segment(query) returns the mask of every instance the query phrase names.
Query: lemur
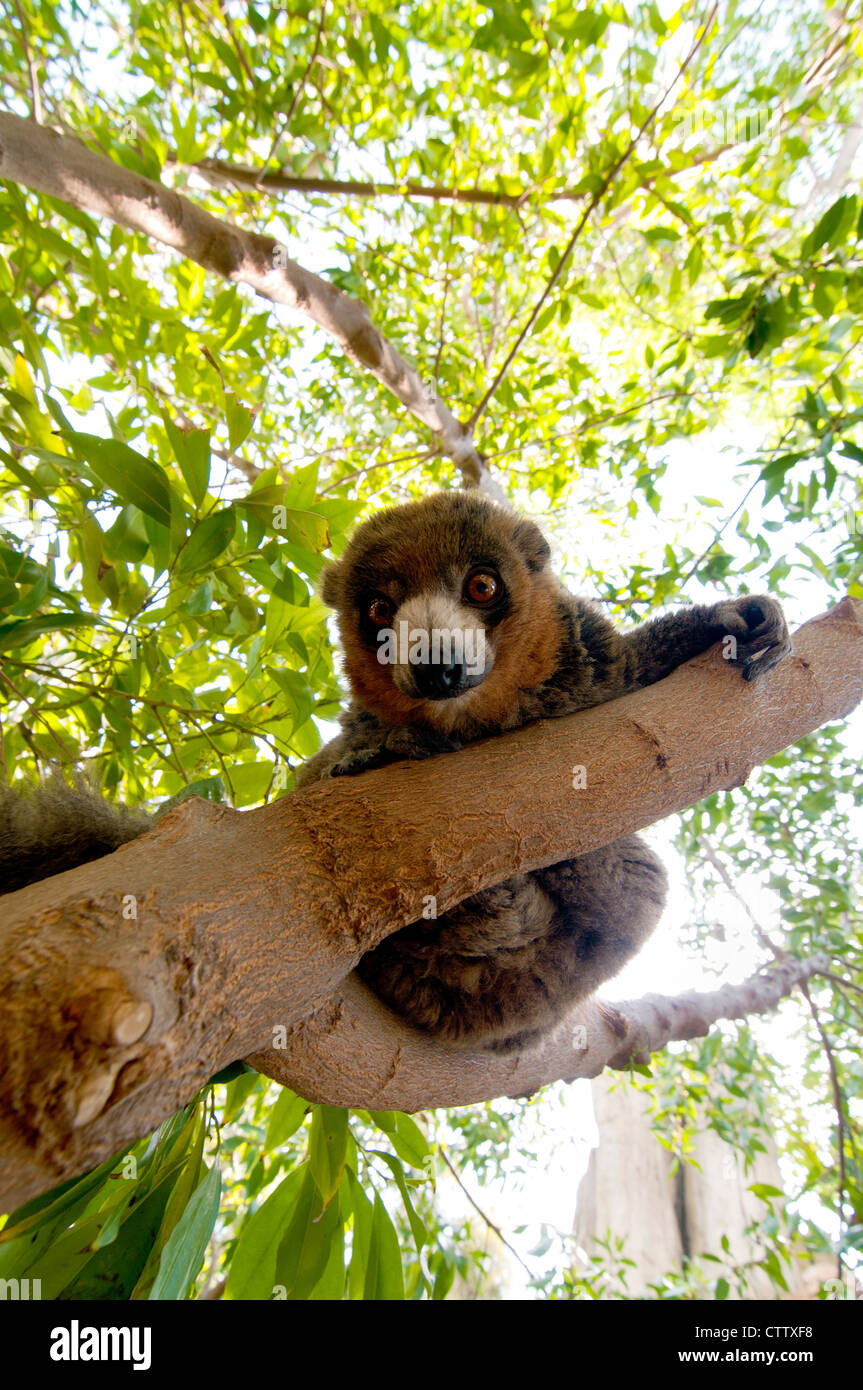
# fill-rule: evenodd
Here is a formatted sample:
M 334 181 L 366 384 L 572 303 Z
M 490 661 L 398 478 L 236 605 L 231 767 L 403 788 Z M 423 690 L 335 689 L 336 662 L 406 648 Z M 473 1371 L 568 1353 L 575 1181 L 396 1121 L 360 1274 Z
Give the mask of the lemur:
M 548 717 L 588 708 L 653 683 L 727 634 L 737 639 L 735 660 L 748 680 L 774 667 L 791 649 L 781 607 L 770 597 L 749 597 L 687 608 L 621 634 L 595 604 L 569 593 L 552 572 L 550 546 L 536 525 L 474 492 L 448 492 L 378 513 L 358 528 L 342 559 L 324 571 L 321 596 L 335 609 L 353 701 L 341 718 L 342 733 L 301 768 L 298 783 L 361 772 L 399 758 L 421 758 Z M 408 1022 L 427 1033 L 506 1051 L 538 1042 L 572 1006 L 613 975 L 639 950 L 659 919 L 666 898 L 666 870 L 641 838 L 631 835 L 595 852 L 511 878 L 470 898 L 434 921 L 420 920 L 393 934 L 362 959 L 357 972 L 379 997 Z M 418 639 L 436 632 L 473 634 L 483 659 L 472 664 Z M 397 630 L 409 640 L 395 644 L 395 661 L 381 661 L 382 636 Z
M 393 760 L 423 758 L 545 718 L 588 708 L 654 683 L 725 636 L 736 639 L 734 661 L 748 680 L 761 676 L 785 657 L 791 648 L 782 610 L 773 598 L 749 596 L 689 607 L 622 634 L 594 603 L 569 593 L 551 571 L 549 543 L 535 524 L 476 492 L 446 492 L 381 511 L 359 526 L 341 558 L 324 569 L 321 592 L 324 602 L 335 609 L 352 699 L 341 718 L 341 733 L 298 770 L 299 788 L 324 778 L 362 774 Z M 642 839 L 634 834 L 583 856 L 514 877 L 478 893 L 436 919 L 416 921 L 391 935 L 361 960 L 357 973 L 381 1000 L 411 1026 L 440 1038 L 499 1051 L 521 1050 L 540 1041 L 574 1005 L 615 974 L 639 950 L 661 916 L 668 884 L 662 863 Z M 148 819 L 58 784 L 24 806 L 7 792 L 0 800 L 0 865 L 11 888 L 108 852 L 147 829 Z

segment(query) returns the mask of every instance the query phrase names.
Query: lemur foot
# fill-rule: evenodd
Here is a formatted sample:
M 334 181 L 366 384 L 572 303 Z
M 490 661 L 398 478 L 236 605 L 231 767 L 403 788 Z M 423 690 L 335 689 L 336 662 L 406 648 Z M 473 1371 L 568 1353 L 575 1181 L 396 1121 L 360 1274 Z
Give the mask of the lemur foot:
M 728 659 L 740 668 L 744 679 L 751 681 L 778 665 L 792 650 L 788 628 L 780 605 L 772 597 L 747 595 L 737 599 L 724 601 L 716 605 L 716 618 L 719 625 L 736 640 L 736 654 Z

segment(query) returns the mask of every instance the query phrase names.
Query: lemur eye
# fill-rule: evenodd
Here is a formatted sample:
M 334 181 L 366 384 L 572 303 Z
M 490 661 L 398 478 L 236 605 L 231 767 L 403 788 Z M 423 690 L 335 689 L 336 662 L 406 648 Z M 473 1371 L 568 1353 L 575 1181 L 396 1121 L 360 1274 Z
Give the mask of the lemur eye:
M 395 612 L 394 604 L 388 599 L 381 597 L 377 597 L 371 601 L 368 607 L 368 617 L 375 626 L 384 627 L 390 624 Z
M 499 594 L 501 587 L 501 582 L 496 574 L 490 571 L 481 571 L 470 576 L 465 585 L 465 596 L 471 601 L 478 604 L 487 604 Z

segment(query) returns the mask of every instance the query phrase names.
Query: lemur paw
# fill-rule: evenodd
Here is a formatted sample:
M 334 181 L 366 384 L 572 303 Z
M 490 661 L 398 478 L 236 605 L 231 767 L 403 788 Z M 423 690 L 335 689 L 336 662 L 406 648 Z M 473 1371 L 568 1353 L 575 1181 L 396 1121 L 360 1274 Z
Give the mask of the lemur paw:
M 463 745 L 460 741 L 427 728 L 420 729 L 415 726 L 400 726 L 391 730 L 387 737 L 386 744 L 387 751 L 393 758 L 417 760 L 426 758 L 440 753 L 458 751 Z
M 383 743 L 375 743 L 369 745 L 353 748 L 343 754 L 338 761 L 330 766 L 325 774 L 330 777 L 336 777 L 356 775 L 379 765 L 386 760 L 386 751 Z
M 344 751 L 336 762 L 330 766 L 325 775 L 330 777 L 351 776 L 397 760 L 420 760 L 439 753 L 456 751 L 463 746 L 461 742 L 428 729 L 420 729 L 414 726 L 398 726 L 387 731 L 382 730 L 380 739 L 376 738 L 367 743 Z
M 716 604 L 716 621 L 736 642 L 736 651 L 728 660 L 741 668 L 743 679 L 752 680 L 772 669 L 792 651 L 787 625 L 780 604 L 771 597 L 746 595 L 740 598 Z

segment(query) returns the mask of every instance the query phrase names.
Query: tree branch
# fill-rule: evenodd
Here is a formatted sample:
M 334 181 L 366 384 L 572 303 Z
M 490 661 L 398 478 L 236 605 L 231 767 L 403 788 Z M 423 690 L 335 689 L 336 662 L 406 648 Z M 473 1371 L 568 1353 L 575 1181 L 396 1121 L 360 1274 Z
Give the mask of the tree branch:
M 50 196 L 82 210 L 128 228 L 172 249 L 227 280 L 249 284 L 261 297 L 304 314 L 335 340 L 350 359 L 371 373 L 422 423 L 436 435 L 441 450 L 454 461 L 468 484 L 479 486 L 504 501 L 503 492 L 492 481 L 470 432 L 375 327 L 367 304 L 346 294 L 286 256 L 284 248 L 275 239 L 247 231 L 219 219 L 176 192 L 113 162 L 75 139 L 5 111 L 0 111 L 0 178 Z
M 842 717 L 863 697 L 863 607 L 848 599 L 795 633 L 794 654 L 762 680 L 745 683 L 714 648 L 659 683 L 615 702 L 474 744 L 441 760 L 402 763 L 360 776 L 323 783 L 243 814 L 193 799 L 162 818 L 153 830 L 110 856 L 4 897 L 0 989 L 0 1203 L 16 1203 L 92 1165 L 156 1126 L 223 1066 L 240 1056 L 312 1100 L 363 1107 L 412 1109 L 528 1092 L 551 1080 L 593 1074 L 674 1038 L 696 1036 L 719 1017 L 766 1008 L 828 961 L 787 961 L 741 986 L 668 1000 L 652 997 L 611 1010 L 592 1000 L 538 1049 L 515 1058 L 440 1043 L 403 1026 L 351 974 L 361 955 L 403 924 L 421 917 L 424 897 L 434 894 L 439 912 L 500 879 L 585 853 L 694 803 L 715 790 L 742 784 L 752 767 L 828 721 Z M 573 764 L 587 769 L 587 787 L 572 789 Z M 574 1044 L 573 1023 L 585 1026 Z
M 402 199 L 509 208 L 516 212 L 535 200 L 542 206 L 559 202 L 586 202 L 590 194 L 575 187 L 542 188 L 537 199 L 537 188 L 527 187 L 516 193 L 509 193 L 501 189 L 432 184 L 410 181 L 396 183 L 373 180 L 351 180 L 294 174 L 282 168 L 268 170 L 272 151 L 260 168 L 216 157 L 207 157 L 192 163 L 180 159 L 176 151 L 168 152 L 166 163 L 193 173 L 211 188 L 247 188 L 266 193 L 296 193 L 302 196 L 358 197 L 365 198 L 398 197 Z M 713 162 L 735 146 L 725 144 L 689 155 L 686 163 L 663 170 L 663 176 L 672 179 L 704 164 Z M 646 175 L 639 187 L 651 188 L 658 175 Z
M 502 190 L 429 184 L 412 181 L 395 183 L 366 180 L 349 180 L 290 174 L 282 169 L 269 171 L 217 158 L 206 158 L 190 164 L 174 156 L 170 162 L 195 174 L 213 188 L 250 188 L 270 193 L 291 192 L 303 195 L 319 195 L 368 198 L 393 197 L 468 205 L 477 205 L 518 209 L 534 195 L 529 187 L 517 193 L 508 193 Z M 544 193 L 543 203 L 565 201 L 583 202 L 587 197 L 586 193 L 564 188 Z

